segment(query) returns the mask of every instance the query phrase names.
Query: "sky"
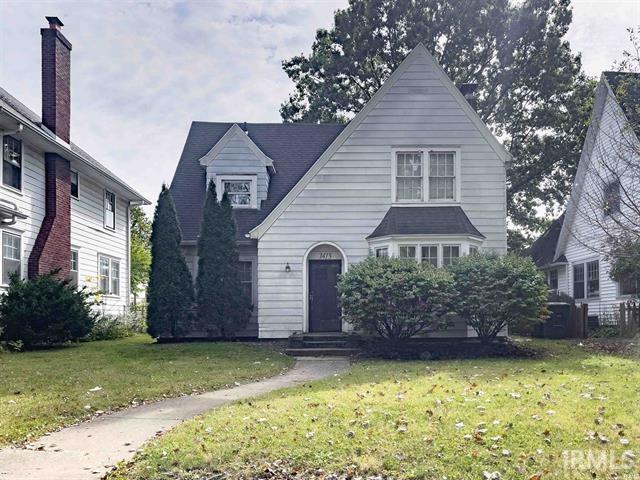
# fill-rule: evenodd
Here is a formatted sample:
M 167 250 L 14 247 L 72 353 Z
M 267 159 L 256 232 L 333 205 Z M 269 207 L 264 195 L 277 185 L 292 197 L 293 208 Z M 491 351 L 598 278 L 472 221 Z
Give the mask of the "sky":
M 72 44 L 72 94 L 71 139 L 153 202 L 157 198 L 162 182 L 171 182 L 191 121 L 279 122 L 279 106 L 293 90 L 293 85 L 281 68 L 282 60 L 309 51 L 317 28 L 331 26 L 335 9 L 346 6 L 347 0 L 294 0 L 244 1 L 196 0 L 185 2 L 154 1 L 62 1 L 0 0 L 0 85 L 37 113 L 41 113 L 40 28 L 46 26 L 44 15 L 59 16 L 64 24 L 63 32 Z M 626 28 L 640 26 L 640 0 L 573 0 L 574 19 L 568 38 L 574 51 L 581 52 L 585 71 L 592 76 L 610 68 L 629 44 Z

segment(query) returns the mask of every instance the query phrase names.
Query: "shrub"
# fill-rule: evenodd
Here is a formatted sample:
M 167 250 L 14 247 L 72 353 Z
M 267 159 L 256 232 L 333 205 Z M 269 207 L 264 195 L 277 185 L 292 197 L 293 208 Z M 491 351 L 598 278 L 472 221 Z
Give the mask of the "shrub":
M 58 344 L 82 338 L 90 332 L 96 315 L 91 311 L 92 295 L 84 290 L 78 290 L 67 281 L 61 281 L 55 278 L 55 271 L 50 274 L 42 275 L 29 280 L 22 280 L 16 275 L 12 276 L 7 292 L 0 299 L 0 323 L 3 329 L 2 339 L 10 343 L 21 342 L 25 349 L 40 346 Z
M 94 323 L 93 328 L 85 340 L 92 341 L 111 340 L 129 337 L 138 333 L 144 333 L 146 329 L 146 325 L 143 317 L 135 313 L 124 313 L 126 314 L 116 315 L 103 314 L 97 317 Z
M 500 257 L 491 254 L 469 256 L 462 258 L 450 269 L 454 277 L 454 282 L 457 293 L 456 306 L 458 312 L 476 332 L 481 340 L 486 343 L 494 339 L 500 331 L 507 327 L 526 328 L 544 319 L 548 313 L 546 307 L 548 288 L 543 277 L 531 259 L 510 255 Z
M 393 258 L 371 258 L 351 267 L 339 281 L 338 290 L 345 320 L 357 329 L 393 340 L 410 337 L 432 330 L 445 329 L 451 316 L 454 292 L 451 274 L 445 270 L 441 270 L 409 260 Z

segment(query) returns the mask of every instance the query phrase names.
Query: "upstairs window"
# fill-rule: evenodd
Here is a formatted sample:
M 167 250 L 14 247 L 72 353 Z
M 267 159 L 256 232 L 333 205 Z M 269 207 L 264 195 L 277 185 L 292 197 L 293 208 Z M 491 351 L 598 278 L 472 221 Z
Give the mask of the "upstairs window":
M 429 200 L 449 201 L 455 199 L 455 190 L 456 186 L 455 179 L 455 152 L 430 152 L 429 163 Z
M 620 212 L 621 205 L 620 190 L 620 183 L 618 180 L 614 180 L 606 185 L 604 188 L 603 197 L 604 203 L 603 208 L 605 215 L 612 215 L 616 213 Z
M 396 201 L 420 201 L 424 198 L 422 194 L 423 186 L 422 152 L 398 152 L 396 158 Z
M 14 189 L 21 190 L 22 182 L 22 143 L 21 141 L 10 136 L 3 136 L 3 155 L 2 178 L 3 185 Z
M 12 234 L 7 232 L 2 232 L 2 283 L 6 285 L 10 283 L 10 276 L 16 272 L 20 276 L 21 268 L 21 239 L 19 235 Z
M 70 193 L 73 198 L 79 198 L 79 177 L 78 172 L 72 170 L 70 174 L 71 178 L 71 182 Z
M 104 207 L 104 227 L 115 231 L 116 207 L 116 197 L 114 193 L 105 190 Z
M 217 188 L 219 200 L 221 200 L 225 192 L 233 208 L 257 208 L 257 177 L 251 175 L 229 176 L 221 175 L 217 177 Z

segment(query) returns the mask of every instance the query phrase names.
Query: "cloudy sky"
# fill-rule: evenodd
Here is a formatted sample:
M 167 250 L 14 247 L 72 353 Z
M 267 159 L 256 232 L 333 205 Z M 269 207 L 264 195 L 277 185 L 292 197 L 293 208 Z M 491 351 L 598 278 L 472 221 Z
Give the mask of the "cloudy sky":
M 162 181 L 170 182 L 191 121 L 195 120 L 269 122 L 279 122 L 279 107 L 293 87 L 281 68 L 282 60 L 310 49 L 316 28 L 331 26 L 334 10 L 347 4 L 347 0 L 192 1 L 186 2 L 145 1 L 58 1 L 0 0 L 0 85 L 40 114 L 40 28 L 45 26 L 44 15 L 58 15 L 65 24 L 64 33 L 73 44 L 72 61 L 72 140 L 154 201 Z M 569 36 L 573 49 L 582 52 L 585 70 L 593 76 L 610 67 L 628 44 L 625 29 L 640 25 L 640 0 L 574 0 L 574 21 Z

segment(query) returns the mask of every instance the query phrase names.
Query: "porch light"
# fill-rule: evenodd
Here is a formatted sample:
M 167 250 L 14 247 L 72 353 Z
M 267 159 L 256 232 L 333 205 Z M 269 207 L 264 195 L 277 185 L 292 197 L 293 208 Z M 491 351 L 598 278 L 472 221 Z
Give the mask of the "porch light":
M 286 273 L 290 273 L 291 269 L 291 268 L 289 264 L 290 263 L 286 263 L 285 270 Z

